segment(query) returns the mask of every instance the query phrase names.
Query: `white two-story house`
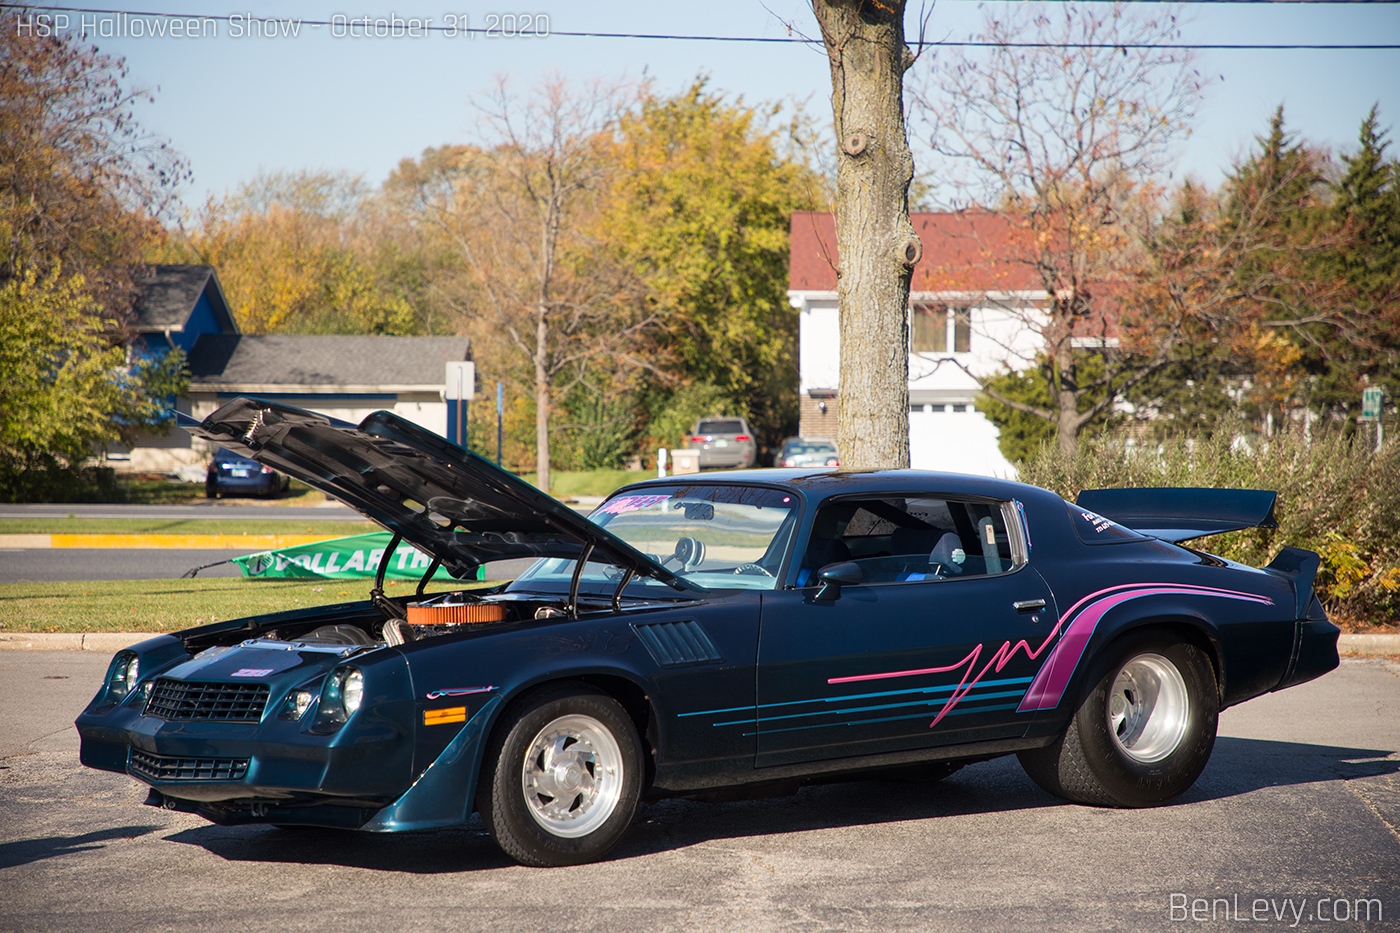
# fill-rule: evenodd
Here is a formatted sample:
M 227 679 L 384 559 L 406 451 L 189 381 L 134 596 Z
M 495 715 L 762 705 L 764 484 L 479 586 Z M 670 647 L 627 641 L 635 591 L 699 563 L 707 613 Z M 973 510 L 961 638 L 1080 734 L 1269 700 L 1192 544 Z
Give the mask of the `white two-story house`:
M 911 284 L 909 379 L 910 459 L 914 468 L 1013 477 L 1014 469 L 997 448 L 998 429 L 974 407 L 981 390 L 976 378 L 1031 366 L 1042 341 L 1033 323 L 1046 296 L 1026 266 L 1006 260 L 1010 226 L 994 213 L 915 213 L 910 217 L 924 247 Z M 822 212 L 797 212 L 791 222 L 789 301 L 800 314 L 799 367 L 802 436 L 835 437 L 841 395 L 839 379 L 841 349 L 837 294 L 837 247 L 833 214 Z

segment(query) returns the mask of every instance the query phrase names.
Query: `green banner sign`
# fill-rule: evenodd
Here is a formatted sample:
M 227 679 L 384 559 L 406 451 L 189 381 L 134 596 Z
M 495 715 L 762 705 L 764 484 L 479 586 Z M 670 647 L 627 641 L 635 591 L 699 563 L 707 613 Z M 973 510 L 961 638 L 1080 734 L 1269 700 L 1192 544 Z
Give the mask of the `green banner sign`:
M 393 538 L 390 533 L 382 532 L 329 540 L 301 546 L 260 552 L 232 559 L 246 577 L 321 579 L 358 579 L 374 577 L 383 554 Z M 386 579 L 419 580 L 431 564 L 431 557 L 406 542 L 401 542 L 392 556 L 386 572 Z M 434 580 L 448 582 L 456 579 L 441 568 L 434 574 Z

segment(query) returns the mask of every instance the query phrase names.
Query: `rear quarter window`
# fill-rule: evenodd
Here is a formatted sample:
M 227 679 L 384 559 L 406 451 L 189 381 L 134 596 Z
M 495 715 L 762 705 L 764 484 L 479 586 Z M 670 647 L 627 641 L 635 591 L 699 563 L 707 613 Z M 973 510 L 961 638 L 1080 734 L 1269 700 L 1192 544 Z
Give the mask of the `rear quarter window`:
M 1110 519 L 1070 503 L 1066 502 L 1072 523 L 1081 541 L 1087 544 L 1094 545 L 1120 543 L 1133 540 L 1143 540 L 1145 536 Z
M 741 421 L 701 421 L 696 433 L 701 434 L 741 434 L 746 432 Z

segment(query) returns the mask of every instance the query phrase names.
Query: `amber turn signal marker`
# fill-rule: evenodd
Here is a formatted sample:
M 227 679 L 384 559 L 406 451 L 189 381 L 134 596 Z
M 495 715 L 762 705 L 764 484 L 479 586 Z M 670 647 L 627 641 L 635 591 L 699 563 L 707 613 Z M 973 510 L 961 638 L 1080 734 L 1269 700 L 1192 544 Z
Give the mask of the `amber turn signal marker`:
M 466 706 L 461 706 L 424 711 L 424 725 L 431 725 L 466 722 Z

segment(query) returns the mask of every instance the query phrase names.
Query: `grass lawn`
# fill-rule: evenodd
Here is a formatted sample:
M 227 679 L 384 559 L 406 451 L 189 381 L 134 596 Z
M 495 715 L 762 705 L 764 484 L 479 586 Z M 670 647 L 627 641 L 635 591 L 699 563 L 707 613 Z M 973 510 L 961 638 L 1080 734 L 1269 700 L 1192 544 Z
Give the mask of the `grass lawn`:
M 593 471 L 551 471 L 552 488 L 549 493 L 555 498 L 564 500 L 577 496 L 592 496 L 605 497 L 621 486 L 654 477 L 656 471 L 597 470 Z M 519 474 L 521 478 L 532 485 L 536 485 L 537 473 Z
M 213 622 L 269 612 L 367 599 L 372 579 L 350 581 L 268 580 L 233 578 L 8 584 L 0 587 L 0 633 L 35 632 L 169 632 Z M 386 581 L 385 588 L 389 596 L 411 593 L 417 585 L 412 581 Z M 493 585 L 488 583 L 456 583 L 449 585 L 430 584 L 427 593 Z
M 138 475 L 118 480 L 118 485 L 126 497 L 126 504 L 164 505 L 188 503 L 205 497 L 204 483 L 187 483 L 157 476 Z M 292 480 L 288 491 L 272 500 L 249 500 L 260 502 L 271 502 L 281 506 L 315 506 L 326 500 L 324 494 L 296 480 Z

